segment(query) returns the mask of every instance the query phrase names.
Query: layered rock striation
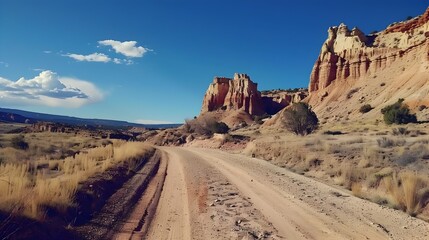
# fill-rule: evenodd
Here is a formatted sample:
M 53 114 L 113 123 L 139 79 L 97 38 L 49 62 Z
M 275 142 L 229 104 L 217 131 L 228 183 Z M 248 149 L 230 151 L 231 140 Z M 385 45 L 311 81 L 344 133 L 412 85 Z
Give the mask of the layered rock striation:
M 357 28 L 350 29 L 344 24 L 328 28 L 328 37 L 323 44 L 319 55 L 311 72 L 309 87 L 309 96 L 306 100 L 320 117 L 328 121 L 332 120 L 364 118 L 372 119 L 381 118 L 380 109 L 387 105 L 395 102 L 400 98 L 404 98 L 406 103 L 417 113 L 418 120 L 429 118 L 429 111 L 417 109 L 427 109 L 423 106 L 429 106 L 429 46 L 429 7 L 424 14 L 406 21 L 391 24 L 384 30 L 366 35 Z M 359 111 L 359 107 L 364 104 L 369 104 L 375 109 L 363 115 Z
M 252 81 L 248 75 L 236 73 L 233 78 L 219 77 L 215 77 L 213 81 L 209 86 L 204 97 L 201 113 L 222 110 L 226 111 L 231 110 L 241 110 L 251 115 L 274 114 L 294 102 L 300 101 L 307 96 L 307 92 L 304 88 L 299 91 L 292 92 L 284 91 L 267 91 L 262 94 L 257 88 L 257 84 Z
M 396 61 L 400 60 L 411 50 L 416 47 L 424 45 L 427 41 L 429 28 L 428 22 L 429 18 L 429 7 L 425 14 L 405 22 L 391 24 L 387 29 L 381 32 L 366 35 L 357 28 L 349 29 L 345 24 L 328 28 L 328 38 L 323 44 L 321 51 L 310 76 L 309 91 L 313 92 L 325 89 L 333 83 L 337 81 L 343 81 L 356 80 L 378 72 L 389 67 Z

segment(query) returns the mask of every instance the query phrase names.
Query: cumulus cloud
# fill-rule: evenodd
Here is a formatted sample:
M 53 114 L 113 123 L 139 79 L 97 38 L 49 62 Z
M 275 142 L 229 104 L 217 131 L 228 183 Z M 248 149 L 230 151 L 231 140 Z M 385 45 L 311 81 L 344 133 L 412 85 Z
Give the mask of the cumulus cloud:
M 111 60 L 111 58 L 106 55 L 102 53 L 94 53 L 87 55 L 76 54 L 72 54 L 68 53 L 70 54 L 65 54 L 62 56 L 66 56 L 74 59 L 78 61 L 98 62 L 110 62 Z
M 103 40 L 98 42 L 100 45 L 109 46 L 113 48 L 116 52 L 121 54 L 127 57 L 141 57 L 147 52 L 151 50 L 140 46 L 136 46 L 137 42 L 135 41 L 126 41 L 122 42 L 113 40 Z
M 37 76 L 31 79 L 20 78 L 16 82 L 0 77 L 0 103 L 3 105 L 17 106 L 18 105 L 41 105 L 53 107 L 79 107 L 83 105 L 102 100 L 103 94 L 96 86 L 89 82 L 73 78 L 64 78 L 60 77 L 54 72 L 48 70 L 42 72 Z

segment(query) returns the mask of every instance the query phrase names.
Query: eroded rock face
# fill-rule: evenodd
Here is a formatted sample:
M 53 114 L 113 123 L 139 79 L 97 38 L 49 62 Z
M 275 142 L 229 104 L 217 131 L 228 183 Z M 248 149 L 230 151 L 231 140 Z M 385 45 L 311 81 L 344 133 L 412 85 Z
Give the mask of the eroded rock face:
M 279 90 L 265 91 L 262 95 L 257 88 L 257 83 L 252 82 L 248 75 L 236 73 L 232 79 L 223 77 L 215 77 L 213 81 L 210 85 L 205 95 L 201 112 L 209 112 L 219 110 L 242 110 L 251 115 L 261 115 L 265 113 L 274 114 L 278 112 L 292 103 L 302 101 L 308 94 L 307 89 L 301 89 L 291 92 L 292 91 Z
M 264 111 L 269 114 L 271 115 L 275 114 L 284 108 L 292 104 L 292 103 L 296 103 L 301 101 L 308 96 L 308 92 L 307 89 L 300 89 L 297 91 L 292 91 L 276 90 L 265 92 L 262 93 L 262 99 L 264 107 Z
M 408 21 L 392 24 L 384 31 L 366 36 L 363 32 L 356 28 L 350 30 L 346 25 L 342 24 L 328 29 L 328 37 L 323 45 L 319 56 L 312 70 L 310 78 L 309 89 L 310 93 L 321 90 L 326 88 L 335 82 L 350 81 L 357 80 L 370 75 L 374 75 L 379 71 L 387 68 L 392 65 L 395 61 L 401 60 L 411 49 L 418 47 L 425 48 L 426 41 L 429 36 L 429 7 L 425 14 Z
M 209 87 L 205 95 L 201 112 L 205 112 L 214 111 L 219 109 L 226 110 L 243 110 L 252 115 L 259 115 L 264 113 L 263 106 L 260 93 L 257 89 L 257 84 L 251 81 L 250 77 L 245 74 L 240 74 L 236 73 L 233 79 L 222 77 L 215 77 L 212 83 Z

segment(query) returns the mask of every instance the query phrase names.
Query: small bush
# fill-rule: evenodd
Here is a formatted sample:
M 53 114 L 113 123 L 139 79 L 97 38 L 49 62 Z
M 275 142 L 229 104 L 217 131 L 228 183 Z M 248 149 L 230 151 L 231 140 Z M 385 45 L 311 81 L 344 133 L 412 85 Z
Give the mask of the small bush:
M 301 102 L 295 103 L 289 108 L 285 110 L 283 114 L 284 118 L 284 125 L 288 130 L 293 132 L 298 135 L 305 135 L 309 134 L 315 130 L 318 126 L 318 119 L 315 113 L 313 112 L 308 104 Z
M 396 136 L 399 135 L 406 135 L 410 134 L 410 131 L 403 127 L 398 127 L 400 128 L 396 128 L 392 129 L 392 134 Z
M 25 142 L 24 137 L 21 135 L 13 138 L 12 138 L 11 142 L 11 146 L 16 149 L 25 150 L 29 148 L 29 146 L 27 142 Z
M 420 105 L 418 108 L 419 111 L 422 111 L 428 108 L 427 107 L 426 105 Z
M 378 146 L 384 148 L 388 148 L 397 146 L 401 146 L 405 145 L 406 141 L 403 139 L 394 140 L 386 137 L 382 137 L 381 139 L 377 139 Z
M 361 106 L 359 110 L 361 113 L 366 113 L 372 110 L 373 109 L 371 105 L 370 104 L 366 104 L 362 106 Z
M 425 195 L 425 191 L 421 191 L 427 187 L 427 183 L 419 176 L 415 173 L 407 171 L 397 174 L 395 173 L 391 176 L 383 178 L 384 185 L 386 186 L 387 191 L 393 198 L 395 206 L 396 207 L 406 212 L 412 216 L 416 216 L 420 212 L 423 205 L 422 201 Z
M 266 113 L 262 114 L 264 115 L 259 115 L 253 116 L 253 120 L 258 124 L 263 124 L 264 121 L 263 120 L 271 117 L 272 116 Z
M 199 118 L 190 120 L 186 120 L 184 126 L 183 125 L 184 130 L 188 133 L 195 133 L 200 135 L 204 135 L 208 136 L 213 134 L 214 133 L 226 133 L 229 131 L 229 127 L 223 122 L 217 122 L 214 118 L 206 117 L 201 117 L 203 118 Z
M 353 95 L 355 93 L 359 91 L 361 89 L 359 88 L 355 88 L 353 89 L 352 89 L 348 92 L 347 97 L 347 99 L 350 99 Z
M 404 99 L 399 99 L 397 102 L 391 105 L 386 106 L 385 108 L 381 109 L 381 113 L 384 115 L 384 119 L 385 123 L 390 125 L 391 124 L 395 123 L 396 124 L 402 124 L 413 123 L 417 122 L 417 118 L 416 118 L 415 114 L 411 114 L 409 109 L 407 105 L 403 103 Z
M 214 122 L 208 126 L 209 130 L 213 133 L 218 133 L 223 134 L 228 133 L 229 129 L 229 127 L 223 122 Z
M 328 131 L 324 131 L 323 134 L 326 135 L 340 135 L 344 134 L 343 132 L 334 130 L 335 131 L 331 130 L 326 130 Z

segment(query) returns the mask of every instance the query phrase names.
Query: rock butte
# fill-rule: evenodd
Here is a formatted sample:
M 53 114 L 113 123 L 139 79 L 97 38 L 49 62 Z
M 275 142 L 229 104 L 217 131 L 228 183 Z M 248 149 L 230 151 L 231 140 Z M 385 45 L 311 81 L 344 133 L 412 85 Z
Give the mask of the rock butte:
M 215 77 L 213 81 L 209 86 L 204 97 L 201 113 L 209 112 L 218 110 L 222 110 L 226 111 L 231 110 L 241 110 L 251 115 L 261 115 L 265 113 L 274 114 L 294 102 L 300 101 L 307 96 L 307 92 L 304 90 L 291 93 L 292 92 L 278 91 L 271 91 L 263 95 L 257 90 L 257 83 L 254 83 L 247 74 L 235 73 L 233 78 L 219 77 Z

